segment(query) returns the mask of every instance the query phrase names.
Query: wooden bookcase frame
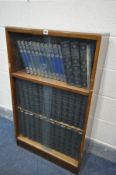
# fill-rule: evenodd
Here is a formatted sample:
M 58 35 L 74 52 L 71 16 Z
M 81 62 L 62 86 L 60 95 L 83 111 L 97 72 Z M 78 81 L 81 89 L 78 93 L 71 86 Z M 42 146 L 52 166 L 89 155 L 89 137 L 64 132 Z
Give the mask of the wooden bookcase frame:
M 73 38 L 96 40 L 96 47 L 93 66 L 92 71 L 90 82 L 90 88 L 88 89 L 84 88 L 80 88 L 69 85 L 64 82 L 56 81 L 58 80 L 49 79 L 32 75 L 26 73 L 22 70 L 20 71 L 14 72 L 13 67 L 15 66 L 13 60 L 15 59 L 13 53 L 12 47 L 11 46 L 10 35 L 9 35 L 11 32 L 16 33 L 23 33 L 35 35 L 43 35 L 43 30 L 34 29 L 30 29 L 11 27 L 6 27 L 6 36 L 8 52 L 9 70 L 11 86 L 12 100 L 13 112 L 14 120 L 15 132 L 17 144 L 40 155 L 53 162 L 75 173 L 77 173 L 80 167 L 80 163 L 83 155 L 83 153 L 85 142 L 85 134 L 86 134 L 88 118 L 90 110 L 91 105 L 91 101 L 93 94 L 95 84 L 95 81 L 97 66 L 100 66 L 102 71 L 103 64 L 107 49 L 108 43 L 109 34 L 104 34 L 84 33 L 74 32 L 60 31 L 48 30 L 48 35 L 51 36 L 55 36 Z M 88 99 L 84 116 L 85 117 L 84 121 L 84 125 L 83 129 L 77 128 L 77 130 L 82 132 L 83 133 L 81 145 L 80 150 L 80 159 L 76 160 L 59 152 L 49 148 L 46 149 L 45 146 L 20 135 L 18 126 L 17 111 L 16 95 L 15 82 L 15 78 L 17 78 L 33 82 L 40 84 L 49 86 L 69 91 L 87 96 L 88 96 Z M 98 84 L 100 84 L 100 80 L 96 83 L 98 89 Z M 98 59 L 102 60 L 98 65 Z M 99 77 L 97 78 L 100 78 L 100 74 Z

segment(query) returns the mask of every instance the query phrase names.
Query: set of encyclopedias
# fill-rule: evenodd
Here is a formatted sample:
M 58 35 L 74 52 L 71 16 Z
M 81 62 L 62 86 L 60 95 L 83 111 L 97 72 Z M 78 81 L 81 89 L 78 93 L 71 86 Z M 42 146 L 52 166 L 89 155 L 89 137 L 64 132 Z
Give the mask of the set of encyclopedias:
M 17 39 L 17 44 L 20 55 L 27 73 L 41 76 L 67 82 L 69 84 L 79 87 L 89 87 L 90 81 L 90 77 L 92 65 L 92 62 L 94 54 L 94 44 L 89 43 L 84 41 L 73 41 L 67 40 L 61 41 L 58 43 L 46 42 L 42 42 L 31 40 L 21 39 Z
M 23 62 L 27 73 L 43 76 L 49 78 L 57 79 L 58 80 L 65 81 L 65 77 L 63 64 L 63 60 L 61 52 L 61 47 L 59 44 L 43 43 L 38 42 L 34 41 L 18 40 L 17 41 L 18 46 L 21 56 Z
M 22 108 L 32 112 L 36 114 L 39 114 L 45 116 L 50 119 L 53 119 L 57 121 L 67 123 L 67 124 L 81 128 L 83 128 L 84 113 L 87 100 L 87 97 L 82 95 L 73 93 L 66 91 L 50 87 L 41 85 L 34 83 L 29 82 L 22 80 L 17 79 L 16 82 L 17 86 L 18 102 L 18 106 L 22 107 Z
M 82 134 L 81 132 L 78 132 L 74 130 L 59 124 L 40 115 L 37 115 L 31 112 L 19 108 L 18 110 L 19 116 L 19 126 L 20 133 L 24 136 L 29 138 L 42 144 L 47 147 L 46 149 L 50 148 L 54 149 L 58 151 L 74 158 L 78 158 L 79 156 L 79 152 Z

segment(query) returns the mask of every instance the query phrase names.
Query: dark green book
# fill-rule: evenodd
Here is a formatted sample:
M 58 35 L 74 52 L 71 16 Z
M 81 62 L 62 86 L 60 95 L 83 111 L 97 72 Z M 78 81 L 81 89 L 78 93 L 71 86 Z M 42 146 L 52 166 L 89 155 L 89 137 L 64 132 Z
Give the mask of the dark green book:
M 79 42 L 71 42 L 70 44 L 71 52 L 72 66 L 73 77 L 74 75 L 73 79 L 74 77 L 74 85 L 80 87 L 81 87 L 81 71 L 80 58 L 80 54 L 79 49 L 80 51 Z
M 85 42 L 80 42 L 80 54 L 81 68 L 81 77 L 82 87 L 87 87 L 87 43 Z
M 82 96 L 81 100 L 80 111 L 79 117 L 80 115 L 79 120 L 79 127 L 82 128 L 83 128 L 84 116 L 85 111 L 87 103 L 87 97 L 86 96 Z
M 64 66 L 64 70 L 66 78 L 66 82 L 72 85 L 74 85 L 73 73 L 72 68 L 71 54 L 70 49 L 70 42 L 68 41 L 65 41 L 61 42 L 61 48 L 63 59 Z
M 24 113 L 21 109 L 19 110 L 18 108 L 18 125 L 20 134 L 23 134 L 21 135 L 26 136 L 26 121 Z

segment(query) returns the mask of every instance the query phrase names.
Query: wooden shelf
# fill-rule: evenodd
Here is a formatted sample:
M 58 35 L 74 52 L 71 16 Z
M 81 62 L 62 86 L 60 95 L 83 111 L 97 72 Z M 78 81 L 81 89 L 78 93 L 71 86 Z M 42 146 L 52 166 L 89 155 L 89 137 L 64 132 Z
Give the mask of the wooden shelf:
M 19 71 L 16 72 L 11 74 L 13 77 L 19 78 L 21 79 L 30 81 L 44 85 L 45 85 L 61 89 L 70 91 L 71 92 L 77 93 L 79 94 L 86 95 L 88 96 L 90 92 L 90 90 L 84 88 L 80 88 L 72 86 L 68 84 L 67 83 L 52 79 L 41 77 L 34 75 L 28 74 L 23 70 Z
M 77 172 L 77 167 L 78 169 L 79 164 L 78 160 L 77 160 L 65 155 L 66 154 L 61 153 L 50 148 L 46 147 L 39 143 L 29 139 L 21 135 L 20 134 L 17 138 L 17 141 L 20 146 L 20 144 L 27 148 L 27 146 L 29 150 L 30 148 L 32 152 L 34 148 L 34 152 L 36 149 L 36 153 L 39 152 L 37 153 L 41 154 L 41 156 L 45 157 L 49 160 L 53 161 L 53 163 L 55 159 L 55 162 L 60 164 L 60 165 L 64 167 L 64 165 L 68 167 L 70 171 L 71 169 L 73 172 Z

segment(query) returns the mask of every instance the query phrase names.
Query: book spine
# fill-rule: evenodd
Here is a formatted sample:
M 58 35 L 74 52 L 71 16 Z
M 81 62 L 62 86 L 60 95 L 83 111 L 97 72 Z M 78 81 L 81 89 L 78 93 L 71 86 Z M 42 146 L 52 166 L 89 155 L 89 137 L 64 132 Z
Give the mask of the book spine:
M 66 78 L 66 82 L 72 85 L 74 85 L 73 75 L 72 68 L 71 54 L 70 49 L 70 42 L 68 41 L 63 41 L 62 43 L 61 41 L 61 46 L 62 54 L 64 62 L 64 69 Z
M 23 98 L 23 92 L 20 88 L 20 86 L 21 80 L 16 79 L 16 89 L 17 101 L 17 105 L 21 107 L 24 106 L 24 98 L 23 100 L 24 96 Z
M 50 59 L 51 64 L 52 74 L 53 79 L 57 79 L 56 72 L 56 70 L 54 62 L 54 55 L 53 48 L 53 44 L 49 44 L 49 51 L 50 57 L 51 61 Z
M 62 121 L 65 123 L 67 123 L 68 119 L 67 121 L 68 113 L 68 94 L 65 90 L 63 93 L 62 91 L 62 103 L 61 101 L 62 106 L 61 111 Z
M 47 62 L 48 72 L 48 76 L 49 78 L 53 78 L 52 75 L 53 73 L 51 60 L 49 48 L 49 44 L 47 43 L 44 44 L 45 49 L 45 53 Z
M 89 88 L 90 84 L 91 68 L 92 64 L 92 59 L 91 46 L 90 44 L 87 44 L 87 88 Z
M 80 61 L 79 46 L 79 42 L 72 42 L 70 43 L 71 47 L 71 51 L 72 65 L 72 69 L 74 77 L 74 85 L 80 87 L 81 87 L 81 68 Z
M 64 68 L 64 63 L 62 54 L 61 49 L 61 45 L 59 43 L 58 48 L 58 52 L 59 56 L 60 66 L 61 71 L 62 81 L 64 81 L 65 83 L 66 80 Z
M 87 87 L 87 43 L 83 42 L 81 42 L 80 45 L 80 52 L 81 66 L 81 78 L 82 80 L 81 79 L 82 83 L 82 87 Z
M 61 81 L 62 81 L 62 74 L 61 69 L 60 58 L 59 54 L 58 45 L 57 44 L 53 44 L 54 60 L 54 62 L 56 70 L 57 79 Z
M 41 53 L 40 57 L 41 56 L 42 70 L 42 74 L 41 75 L 48 78 L 48 74 L 47 61 L 45 53 L 44 43 L 40 43 L 40 55 Z
M 84 116 L 85 111 L 87 103 L 87 97 L 83 96 L 81 98 L 80 110 L 79 117 L 79 127 L 82 128 L 83 128 Z
M 26 133 L 26 137 L 30 138 L 31 126 L 30 128 L 29 117 L 29 113 L 27 111 L 23 111 L 24 117 L 25 117 L 25 121 L 26 125 L 25 124 Z
M 31 52 L 29 46 L 29 41 L 24 40 L 24 44 L 27 56 L 30 62 L 31 68 L 31 74 L 35 74 L 35 69 L 32 56 L 31 57 Z
M 39 120 L 38 115 L 35 114 L 35 141 L 40 142 L 40 137 L 39 134 L 40 136 L 39 129 Z
M 46 120 L 42 119 L 42 144 L 45 146 L 49 147 L 49 134 L 50 126 L 48 122 Z
M 29 67 L 29 73 L 32 74 L 32 67 L 30 59 L 28 56 L 25 45 L 24 40 L 22 40 L 21 43 L 23 51 L 25 55 L 25 57 L 28 63 Z
M 52 97 L 52 88 L 46 86 L 42 87 L 44 88 L 43 91 L 44 89 L 43 94 L 43 98 L 44 108 L 43 112 L 44 110 L 44 115 L 49 118 L 51 117 L 51 111 Z
M 26 136 L 25 127 L 25 118 L 22 110 L 21 109 L 19 110 L 18 108 L 18 121 L 19 125 L 17 126 L 19 126 L 19 130 L 20 134 L 23 134 L 21 135 Z
M 27 73 L 30 73 L 29 68 L 29 66 L 27 58 L 25 52 L 24 53 L 23 48 L 20 40 L 17 40 L 17 43 L 20 54 L 25 68 Z
M 30 52 L 30 56 L 33 63 L 34 69 L 34 74 L 37 75 L 38 73 L 38 69 L 37 62 L 35 54 L 35 51 L 33 45 L 33 41 L 29 41 L 28 44 L 28 45 Z
M 19 85 L 21 86 L 20 89 L 22 89 L 23 93 L 24 105 L 24 109 L 30 110 L 30 105 L 29 92 L 29 87 L 28 86 L 29 82 L 23 81 L 22 80 L 22 84 Z
M 68 100 L 68 113 L 67 111 L 68 114 L 67 119 L 67 123 L 71 125 L 74 125 L 75 124 L 73 120 L 74 116 L 75 104 L 75 100 L 74 102 L 75 98 L 75 94 L 71 93 L 69 93 L 69 96 L 67 100 Z M 76 108 L 77 108 L 77 107 L 76 106 Z
M 61 121 L 61 100 L 62 96 L 61 95 L 61 91 L 57 89 L 54 89 L 53 87 L 52 94 L 52 103 L 51 107 L 52 105 L 51 112 L 51 117 L 55 120 Z
M 74 117 L 73 118 L 73 122 L 74 126 L 79 126 L 79 120 L 80 114 L 81 100 L 82 96 L 77 94 L 75 96 L 74 104 L 74 108 L 72 109 L 74 109 L 73 113 Z
M 36 42 L 36 46 L 38 59 L 38 66 L 39 70 L 38 71 L 40 76 L 43 76 L 44 75 L 43 70 L 43 58 L 40 45 L 40 42 Z
M 35 140 L 36 136 L 35 138 L 35 118 L 33 113 L 31 112 L 29 113 L 30 127 L 30 138 L 33 140 Z
M 67 141 L 67 145 L 66 143 L 67 147 L 66 151 L 67 149 L 67 155 L 71 156 L 71 144 L 72 146 L 71 140 L 73 136 L 72 137 L 72 132 L 70 128 L 67 128 L 67 134 L 66 132 Z
M 55 126 L 54 121 L 51 122 L 50 133 L 50 147 L 54 149 L 55 147 Z
M 41 112 L 40 107 L 40 100 L 38 91 L 39 85 L 34 83 L 33 86 L 33 92 L 32 97 L 33 95 L 34 108 L 34 112 L 38 114 L 42 113 Z
M 57 80 L 60 80 L 59 73 L 60 73 L 59 69 L 59 65 L 57 64 L 59 64 L 58 60 L 58 56 L 56 52 L 57 50 L 57 45 L 56 44 L 52 44 L 53 53 L 53 57 L 52 61 L 54 66 L 55 75 Z
M 35 42 L 33 41 L 32 43 L 35 57 L 36 64 L 37 72 L 38 75 L 41 75 L 41 65 L 39 53 L 40 52 L 39 49 L 39 42 Z

